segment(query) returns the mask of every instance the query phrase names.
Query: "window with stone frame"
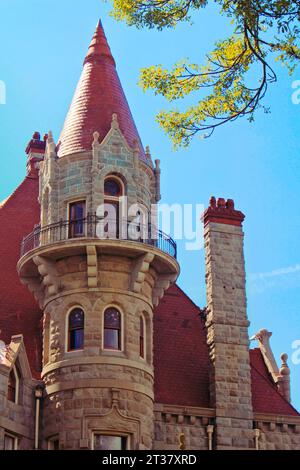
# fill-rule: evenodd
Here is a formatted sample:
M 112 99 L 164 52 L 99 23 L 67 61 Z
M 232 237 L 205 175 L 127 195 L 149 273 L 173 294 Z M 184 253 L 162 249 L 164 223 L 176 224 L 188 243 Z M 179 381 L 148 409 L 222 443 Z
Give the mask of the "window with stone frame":
M 7 398 L 10 401 L 17 404 L 19 403 L 20 389 L 20 373 L 17 364 L 15 364 L 12 368 L 9 375 L 8 379 Z
M 4 436 L 4 450 L 18 450 L 19 441 L 18 437 L 14 435 L 9 433 L 5 433 Z
M 84 312 L 81 308 L 77 307 L 72 310 L 69 314 L 68 321 L 68 351 L 82 350 L 84 347 Z
M 104 344 L 103 345 L 104 349 L 115 350 L 122 350 L 122 321 L 121 314 L 115 307 L 110 307 L 105 310 L 104 315 L 104 332 L 103 336 L 104 340 Z
M 54 436 L 48 439 L 48 450 L 55 450 L 53 451 L 59 450 L 59 438 L 58 436 Z
M 83 237 L 85 233 L 85 228 L 86 206 L 86 201 L 77 201 L 69 204 L 69 238 Z
M 111 435 L 107 435 L 99 433 L 93 433 L 93 450 L 113 450 L 111 451 L 118 450 L 126 450 L 127 448 L 128 437 L 126 436 Z

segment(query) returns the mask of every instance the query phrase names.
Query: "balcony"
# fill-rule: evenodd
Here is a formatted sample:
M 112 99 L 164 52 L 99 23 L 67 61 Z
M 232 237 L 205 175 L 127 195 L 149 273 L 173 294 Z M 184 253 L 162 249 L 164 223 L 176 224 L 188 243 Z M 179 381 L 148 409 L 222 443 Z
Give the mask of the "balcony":
M 61 221 L 44 227 L 36 226 L 32 232 L 24 238 L 21 244 L 21 258 L 32 250 L 59 242 L 73 240 L 77 241 L 87 239 L 102 239 L 123 240 L 141 243 L 159 249 L 173 258 L 177 259 L 177 246 L 173 239 L 149 223 L 147 226 L 127 221 L 119 224 L 114 221 L 104 220 L 94 215 L 88 215 L 86 218 L 74 221 Z

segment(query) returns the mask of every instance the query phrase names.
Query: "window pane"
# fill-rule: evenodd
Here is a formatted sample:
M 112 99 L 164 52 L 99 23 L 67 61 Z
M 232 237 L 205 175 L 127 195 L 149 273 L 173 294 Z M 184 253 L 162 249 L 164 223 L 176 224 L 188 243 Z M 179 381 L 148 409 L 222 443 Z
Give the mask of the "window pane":
M 82 329 L 78 330 L 76 330 L 70 331 L 70 350 L 72 350 L 83 349 L 84 343 L 84 330 Z
M 83 328 L 84 326 L 84 314 L 83 310 L 78 308 L 79 309 L 75 309 L 70 313 L 69 318 L 69 325 L 70 329 Z
M 94 435 L 94 450 L 126 450 L 126 438 L 124 437 L 116 436 L 98 435 Z
M 144 321 L 142 317 L 140 317 L 140 336 L 143 337 L 144 337 Z
M 120 348 L 120 343 L 119 338 L 120 340 L 119 330 L 113 329 L 105 329 L 104 332 L 104 348 L 111 349 L 119 350 Z
M 111 328 L 120 329 L 121 323 L 121 318 L 120 314 L 117 309 L 112 308 L 108 308 L 105 312 L 105 320 L 104 318 L 105 324 L 105 328 Z
M 13 436 L 5 435 L 4 442 L 4 450 L 15 450 L 15 438 L 11 437 Z
M 110 180 L 106 180 L 104 184 L 104 191 L 105 195 L 107 195 L 115 197 L 119 196 L 121 193 L 121 188 L 119 184 L 116 180 L 112 179 L 108 179 Z
M 70 313 L 69 318 L 69 350 L 83 349 L 84 343 L 84 313 L 82 309 L 76 308 Z
M 70 204 L 70 220 L 72 221 L 82 219 L 85 217 L 85 202 L 81 202 L 76 202 L 72 204 Z
M 59 440 L 57 439 L 50 439 L 48 442 L 48 450 L 59 450 Z
M 69 209 L 69 218 L 70 222 L 69 231 L 69 237 L 71 238 L 84 235 L 84 223 L 83 219 L 85 218 L 85 203 L 86 202 L 82 201 L 80 202 L 76 202 L 72 204 L 70 204 Z

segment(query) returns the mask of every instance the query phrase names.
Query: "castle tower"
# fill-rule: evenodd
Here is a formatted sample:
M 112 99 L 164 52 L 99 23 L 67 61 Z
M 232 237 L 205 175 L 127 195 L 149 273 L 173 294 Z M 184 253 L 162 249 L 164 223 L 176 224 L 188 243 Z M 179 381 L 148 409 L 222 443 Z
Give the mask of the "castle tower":
M 115 63 L 106 40 L 102 26 L 99 22 L 84 62 L 83 70 L 57 146 L 50 131 L 47 140 L 44 160 L 39 165 L 41 218 L 39 226 L 23 241 L 21 258 L 18 265 L 20 279 L 33 293 L 44 313 L 43 324 L 43 366 L 42 377 L 45 384 L 42 437 L 44 448 L 77 449 L 151 449 L 153 444 L 153 356 L 152 352 L 153 310 L 167 289 L 177 278 L 180 269 L 176 260 L 176 246 L 170 238 L 157 230 L 154 219 L 149 217 L 151 206 L 160 199 L 159 160 L 153 168 L 149 151 L 144 151 L 116 71 Z
M 245 284 L 245 268 L 243 246 L 243 236 L 242 223 L 245 216 L 239 211 L 235 210 L 233 200 L 228 200 L 211 198 L 210 207 L 204 212 L 206 269 L 207 303 L 207 338 L 211 361 L 211 404 L 216 410 L 215 445 L 216 449 L 251 449 L 254 445 L 253 419 L 248 331 L 249 323 L 247 318 Z

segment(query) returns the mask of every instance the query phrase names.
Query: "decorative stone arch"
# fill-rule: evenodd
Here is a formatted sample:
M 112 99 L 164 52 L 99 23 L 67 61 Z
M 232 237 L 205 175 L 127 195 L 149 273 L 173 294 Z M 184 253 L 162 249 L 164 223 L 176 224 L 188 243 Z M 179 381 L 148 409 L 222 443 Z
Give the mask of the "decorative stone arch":
M 104 292 L 94 303 L 92 309 L 92 314 L 95 318 L 95 315 L 99 315 L 99 312 L 106 308 L 106 305 L 111 305 L 113 304 L 116 308 L 121 309 L 124 313 L 126 310 L 126 301 L 123 297 L 121 294 L 121 296 L 117 296 L 112 293 L 108 292 Z
M 99 175 L 99 179 L 102 186 L 104 186 L 104 182 L 107 177 L 111 175 L 113 176 L 114 175 L 118 177 L 122 180 L 125 185 L 126 193 L 127 194 L 129 188 L 132 190 L 136 190 L 136 183 L 133 178 L 131 172 L 126 169 L 125 168 L 121 171 L 119 166 L 110 165 L 106 165 L 102 170 Z
M 67 318 L 68 314 L 73 308 L 80 307 L 84 311 L 85 319 L 85 327 L 88 318 L 92 310 L 92 304 L 90 300 L 83 294 L 75 293 L 69 295 L 62 299 L 61 298 L 61 303 L 57 304 L 55 301 L 48 304 L 47 309 L 49 311 L 51 318 L 51 323 L 55 324 L 59 328 L 60 346 L 60 352 L 62 355 L 66 354 L 66 340 L 68 331 L 67 328 Z
M 116 172 L 112 172 L 106 173 L 106 174 L 103 179 L 103 187 L 104 185 L 106 180 L 111 179 L 115 179 L 120 185 L 122 189 L 122 193 L 121 196 L 126 196 L 127 192 L 127 187 L 128 183 L 127 182 L 127 178 L 119 170 Z M 105 195 L 105 188 L 104 190 L 104 197 Z
M 114 398 L 111 410 L 107 413 L 103 414 L 86 414 L 82 419 L 82 438 L 80 442 L 80 448 L 93 448 L 93 433 L 102 433 L 107 435 L 111 434 L 116 435 L 122 435 L 128 437 L 130 441 L 130 450 L 137 450 L 141 448 L 141 433 L 140 429 L 141 425 L 139 420 L 135 418 L 126 416 L 119 410 L 118 399 Z M 118 391 L 112 391 L 113 397 L 118 395 Z
M 82 293 L 73 293 L 75 294 L 70 294 L 63 299 L 59 305 L 59 309 L 56 305 L 50 310 L 54 310 L 54 313 L 56 317 L 61 315 L 65 315 L 66 311 L 67 311 L 73 307 L 80 305 L 87 315 L 91 312 L 93 307 L 91 302 L 89 298 Z
M 105 313 L 109 308 L 113 308 L 117 310 L 119 313 L 121 317 L 121 349 L 115 351 L 124 352 L 126 349 L 126 340 L 125 342 L 126 334 L 126 320 L 125 311 L 123 307 L 121 307 L 119 302 L 117 302 L 113 301 L 105 305 L 102 309 L 101 314 L 100 312 L 101 330 L 101 338 L 102 336 L 101 351 L 103 352 L 108 350 L 104 347 L 104 339 L 105 317 Z

